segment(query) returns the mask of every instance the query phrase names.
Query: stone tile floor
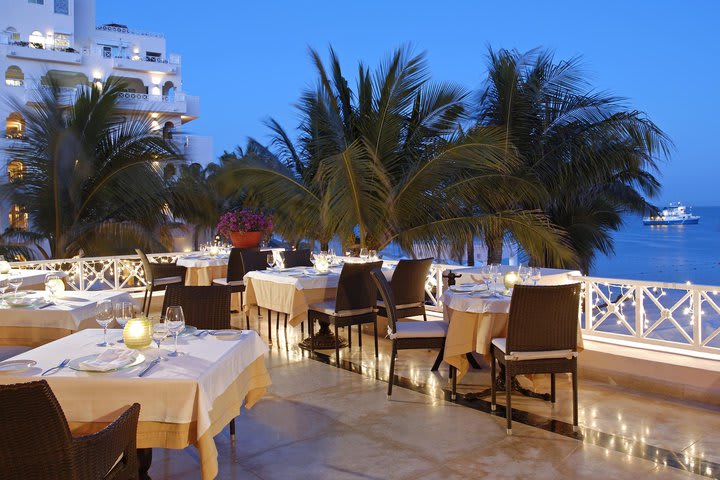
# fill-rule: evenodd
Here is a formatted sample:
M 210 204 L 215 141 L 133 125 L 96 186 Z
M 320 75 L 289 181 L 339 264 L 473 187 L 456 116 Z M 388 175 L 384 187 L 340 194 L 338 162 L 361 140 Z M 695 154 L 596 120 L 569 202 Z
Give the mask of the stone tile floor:
M 611 478 L 615 479 L 660 478 L 717 478 L 720 474 L 720 414 L 709 406 L 691 405 L 604 384 L 580 380 L 580 433 L 574 435 L 568 425 L 571 421 L 570 380 L 559 378 L 557 404 L 513 395 L 513 407 L 518 410 L 512 436 L 505 435 L 504 409 L 491 416 L 487 400 L 463 401 L 462 393 L 481 390 L 489 386 L 489 368 L 470 372 L 458 386 L 459 402 L 448 402 L 447 367 L 436 373 L 430 372 L 436 351 L 400 351 L 397 363 L 397 375 L 407 388 L 395 387 L 391 399 L 386 396 L 390 341 L 380 340 L 380 358 L 375 361 L 371 336 L 364 336 L 364 349 L 344 350 L 341 362 L 344 368 L 335 368 L 333 352 L 325 351 L 313 359 L 297 347 L 300 331 L 288 328 L 287 337 L 280 328 L 266 360 L 273 383 L 264 399 L 237 418 L 237 438 L 232 442 L 227 429 L 216 437 L 221 479 L 450 479 L 481 478 L 504 479 Z M 198 455 L 192 447 L 184 450 L 155 450 L 151 475 L 154 480 L 200 478 Z M 546 392 L 549 381 L 539 380 L 534 387 Z

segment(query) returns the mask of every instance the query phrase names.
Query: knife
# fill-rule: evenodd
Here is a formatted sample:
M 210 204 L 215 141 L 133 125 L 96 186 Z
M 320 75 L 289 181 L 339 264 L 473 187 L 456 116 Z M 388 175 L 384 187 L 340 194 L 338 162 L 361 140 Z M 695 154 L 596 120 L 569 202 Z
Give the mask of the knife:
M 138 374 L 138 377 L 142 377 L 146 374 L 157 364 L 161 361 L 161 360 L 160 356 L 154 360 L 143 370 Z

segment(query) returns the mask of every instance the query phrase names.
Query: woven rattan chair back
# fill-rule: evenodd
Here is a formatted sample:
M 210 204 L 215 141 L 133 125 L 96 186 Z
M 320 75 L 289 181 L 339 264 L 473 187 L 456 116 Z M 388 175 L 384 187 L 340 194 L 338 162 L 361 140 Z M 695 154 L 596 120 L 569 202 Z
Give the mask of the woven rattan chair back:
M 311 255 L 311 250 L 307 249 L 292 251 L 286 251 L 282 252 L 284 257 L 284 266 L 287 268 L 305 266 L 313 266 L 312 262 L 310 261 Z
M 134 249 L 140 258 L 143 268 L 145 276 L 145 279 L 148 284 L 152 283 L 154 279 L 153 277 L 153 273 L 150 262 L 147 256 L 143 251 L 139 249 Z
M 399 261 L 391 279 L 390 284 L 397 305 L 403 305 L 420 303 L 424 303 L 425 299 L 425 286 L 428 274 L 433 258 L 426 258 L 424 259 L 402 260 Z
M 508 321 L 507 352 L 563 350 L 577 350 L 577 333 L 579 317 L 580 295 L 580 283 L 554 286 L 528 286 L 518 285 L 513 290 Z
M 273 252 L 254 250 L 243 250 L 240 252 L 244 272 L 243 273 L 244 275 L 252 271 L 263 270 L 267 269 L 267 255 Z
M 371 271 L 371 277 L 376 287 L 385 306 L 388 320 L 388 326 L 393 334 L 397 333 L 396 324 L 397 326 L 397 315 L 396 302 L 394 298 L 394 294 L 390 284 L 380 268 L 376 268 Z
M 169 285 L 165 293 L 162 313 L 164 314 L 169 306 L 182 306 L 186 324 L 202 329 L 231 329 L 230 317 L 231 301 L 231 290 L 224 286 L 193 286 Z
M 381 268 L 383 261 L 378 262 L 360 263 L 345 263 L 341 272 L 338 284 L 336 300 L 336 311 L 367 309 L 376 306 L 377 290 L 370 274 L 374 268 Z
M 75 479 L 73 459 L 72 438 L 63 412 L 57 400 L 46 381 L 0 386 L 0 478 L 25 479 L 43 479 L 47 478 L 68 479 Z
M 230 253 L 228 263 L 228 268 L 226 278 L 227 282 L 242 281 L 245 273 L 244 271 L 241 253 L 242 253 L 242 249 L 237 248 L 233 248 Z

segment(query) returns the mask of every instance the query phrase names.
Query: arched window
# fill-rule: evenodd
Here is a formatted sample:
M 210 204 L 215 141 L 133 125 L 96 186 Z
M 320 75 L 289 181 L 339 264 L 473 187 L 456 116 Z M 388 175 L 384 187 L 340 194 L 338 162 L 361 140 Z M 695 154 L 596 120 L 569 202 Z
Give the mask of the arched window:
M 172 139 L 173 135 L 174 127 L 174 123 L 169 121 L 164 124 L 163 129 L 163 138 L 166 139 Z
M 13 44 L 20 41 L 20 34 L 14 27 L 10 26 L 6 28 L 4 32 L 5 36 L 10 43 Z
M 5 73 L 5 81 L 6 85 L 11 86 L 24 86 L 24 74 L 20 67 L 13 65 L 8 67 Z
M 23 138 L 25 123 L 23 117 L 17 112 L 12 112 L 6 119 L 6 137 L 13 139 L 19 139 Z
M 13 204 L 10 209 L 9 214 L 9 224 L 11 229 L 20 230 L 28 230 L 28 215 L 25 210 L 25 208 L 17 204 Z
M 168 99 L 171 102 L 174 98 L 175 92 L 175 88 L 174 84 L 170 81 L 168 81 L 163 85 L 162 90 L 162 95 Z
M 33 31 L 29 36 L 29 41 L 30 47 L 44 49 L 46 40 L 44 35 L 39 31 Z
M 9 162 L 7 166 L 7 171 L 8 179 L 11 181 L 15 180 L 19 180 L 23 178 L 25 173 L 25 166 L 23 162 L 16 159 Z

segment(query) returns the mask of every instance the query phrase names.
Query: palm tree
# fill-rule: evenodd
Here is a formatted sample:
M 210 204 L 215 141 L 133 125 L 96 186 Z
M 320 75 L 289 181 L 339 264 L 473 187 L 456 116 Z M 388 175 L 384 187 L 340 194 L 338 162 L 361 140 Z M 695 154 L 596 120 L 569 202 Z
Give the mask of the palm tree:
M 12 108 L 24 116 L 27 135 L 8 150 L 9 156 L 24 162 L 24 176 L 2 187 L 0 194 L 13 203 L 24 206 L 30 218 L 29 230 L 9 232 L 12 237 L 34 242 L 46 258 L 70 257 L 81 250 L 94 254 L 129 252 L 133 247 L 164 248 L 157 228 L 167 221 L 169 200 L 158 165 L 167 160 L 180 158 L 174 146 L 158 135 L 149 115 L 123 115 L 118 107 L 118 98 L 124 87 L 123 83 L 110 78 L 104 85 L 79 88 L 75 101 L 69 104 L 58 86 L 52 83 L 29 105 L 15 103 Z M 46 241 L 50 252 L 42 248 Z
M 274 119 L 268 123 L 274 134 L 272 146 L 278 153 L 257 158 L 242 158 L 230 175 L 232 187 L 247 190 L 250 200 L 260 206 L 273 209 L 277 228 L 285 234 L 310 237 L 324 244 L 337 235 L 347 245 L 357 240 L 359 245 L 380 250 L 395 241 L 410 255 L 423 250 L 437 253 L 442 246 L 464 244 L 467 238 L 485 229 L 504 229 L 528 251 L 562 262 L 568 260 L 569 252 L 557 231 L 540 212 L 516 208 L 474 211 L 467 209 L 468 203 L 493 205 L 506 203 L 507 192 L 496 185 L 512 186 L 513 198 L 535 199 L 539 191 L 531 184 L 511 177 L 515 160 L 504 151 L 505 137 L 500 129 L 477 127 L 458 135 L 458 127 L 464 119 L 467 92 L 456 85 L 430 83 L 424 54 L 414 55 L 405 47 L 396 51 L 372 73 L 363 64 L 359 65 L 356 91 L 351 90 L 334 51 L 330 49 L 330 66 L 327 70 L 316 51 L 310 51 L 319 79 L 317 88 L 303 92 L 299 106 L 302 117 L 297 144 Z
M 610 253 L 613 247 L 612 234 L 622 223 L 622 214 L 626 212 L 643 212 L 650 208 L 646 199 L 659 191 L 659 183 L 654 176 L 659 159 L 668 155 L 671 143 L 665 134 L 641 112 L 628 109 L 621 98 L 592 90 L 581 71 L 579 58 L 556 62 L 549 51 L 533 50 L 526 53 L 505 50 L 489 52 L 488 78 L 476 106 L 476 126 L 501 128 L 505 134 L 505 154 L 518 160 L 513 176 L 534 182 L 546 192 L 540 203 L 517 200 L 498 208 L 507 208 L 521 204 L 526 208 L 540 208 L 554 224 L 562 228 L 577 257 L 575 266 L 587 273 L 597 252 Z M 486 230 L 485 237 L 490 261 L 498 261 L 506 229 Z M 536 264 L 550 266 L 558 265 L 549 258 L 530 254 Z

